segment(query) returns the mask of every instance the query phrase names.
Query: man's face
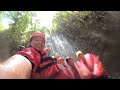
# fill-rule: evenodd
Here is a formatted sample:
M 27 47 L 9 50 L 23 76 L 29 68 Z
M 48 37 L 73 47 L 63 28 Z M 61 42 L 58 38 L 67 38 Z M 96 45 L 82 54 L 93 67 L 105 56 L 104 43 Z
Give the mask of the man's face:
M 41 37 L 37 36 L 36 36 L 32 38 L 31 43 L 30 41 L 31 47 L 32 47 L 39 51 L 44 48 L 45 44 L 45 42 Z

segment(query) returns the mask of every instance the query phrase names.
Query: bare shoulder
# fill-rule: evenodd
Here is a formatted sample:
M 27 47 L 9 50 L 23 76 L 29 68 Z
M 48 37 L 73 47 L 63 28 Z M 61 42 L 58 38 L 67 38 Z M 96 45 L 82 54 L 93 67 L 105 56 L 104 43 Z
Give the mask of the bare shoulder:
M 18 54 L 17 54 L 15 55 L 14 55 L 8 59 L 4 62 L 0 64 L 0 71 L 1 73 L 0 78 L 21 78 L 26 79 L 24 78 L 29 78 L 31 74 L 32 66 L 29 60 L 23 56 Z
M 16 65 L 19 64 L 25 65 L 23 64 L 31 65 L 30 61 L 26 58 L 23 56 L 19 54 L 17 54 L 10 57 L 10 58 L 6 60 L 3 64 L 7 64 L 7 63 L 11 64 L 15 63 L 14 64 L 16 63 Z

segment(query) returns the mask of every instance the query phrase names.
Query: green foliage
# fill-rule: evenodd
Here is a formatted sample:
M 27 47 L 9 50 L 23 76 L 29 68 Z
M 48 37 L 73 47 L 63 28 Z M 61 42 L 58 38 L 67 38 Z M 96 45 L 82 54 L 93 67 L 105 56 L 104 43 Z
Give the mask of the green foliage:
M 29 38 L 32 33 L 36 31 L 40 31 L 48 35 L 53 32 L 56 31 L 60 31 L 65 30 L 65 31 L 81 30 L 79 32 L 82 32 L 82 29 L 79 28 L 89 28 L 90 24 L 96 21 L 95 18 L 97 18 L 94 12 L 88 11 L 61 11 L 55 14 L 53 21 L 53 27 L 51 29 L 45 28 L 47 27 L 42 27 L 41 24 L 40 20 L 34 20 L 33 18 L 37 17 L 36 16 L 36 12 L 32 11 L 0 11 L 0 20 L 5 17 L 6 18 L 10 19 L 12 21 L 9 24 L 9 29 L 4 31 L 1 31 L 2 30 L 4 29 L 2 24 L 0 23 L 0 33 L 2 33 L 4 32 L 4 35 L 0 37 L 6 37 L 5 40 L 9 40 L 11 44 L 10 46 L 9 44 L 11 55 L 15 53 L 18 49 L 18 46 L 26 44 L 27 41 L 28 43 Z
M 2 11 L 0 12 L 0 16 L 1 18 L 5 17 L 11 20 L 11 22 L 9 24 L 9 29 L 4 31 L 4 33 L 2 32 L 0 32 L 1 33 L 3 33 L 3 35 L 1 34 L 1 37 L 5 37 L 6 35 L 6 38 L 4 38 L 4 42 L 5 41 L 9 40 L 11 42 L 9 43 L 10 53 L 11 55 L 15 53 L 18 49 L 19 45 L 24 45 L 24 44 L 26 41 L 28 37 L 28 33 L 27 29 L 31 22 L 32 15 L 33 16 L 35 16 L 35 14 L 32 14 L 35 12 L 21 11 Z M 2 25 L 0 25 L 1 26 L 0 29 L 2 28 Z M 4 48 L 6 48 L 5 46 Z
M 29 11 L 0 11 L 0 19 L 4 18 L 4 17 L 9 19 L 12 21 L 9 24 L 9 28 L 5 33 L 4 31 L 4 35 L 6 35 L 6 38 L 10 40 L 11 44 L 10 46 L 12 54 L 16 51 L 18 50 L 18 46 L 21 45 L 23 45 L 28 41 L 31 34 L 36 31 L 40 31 L 46 34 L 47 35 L 48 35 L 52 32 L 58 30 L 68 29 L 72 30 L 71 29 L 75 30 L 77 28 L 75 27 L 80 28 L 85 21 L 84 20 L 85 17 L 91 14 L 91 12 L 89 11 L 62 11 L 57 13 L 53 20 L 53 25 L 52 29 L 49 29 L 45 27 L 42 27 L 41 24 L 40 20 L 36 19 L 38 20 L 33 20 L 34 17 L 36 17 L 36 12 L 31 11 L 27 12 Z M 3 28 L 1 22 L 0 25 L 0 30 L 4 29 Z
M 81 27 L 82 23 L 85 23 L 84 19 L 85 17 L 90 15 L 92 13 L 89 11 L 61 11 L 63 12 L 58 12 L 54 18 L 53 21 L 53 26 L 52 30 L 54 31 L 58 30 L 63 29 L 66 27 L 64 26 L 69 27 Z

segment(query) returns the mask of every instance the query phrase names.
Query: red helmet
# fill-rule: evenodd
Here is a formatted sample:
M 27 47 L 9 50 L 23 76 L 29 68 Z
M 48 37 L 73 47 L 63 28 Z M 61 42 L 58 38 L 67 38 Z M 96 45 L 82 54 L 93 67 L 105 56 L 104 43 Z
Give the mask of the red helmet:
M 31 38 L 30 39 L 35 36 L 40 36 L 45 42 L 45 34 L 44 34 L 40 32 L 34 32 L 31 36 Z

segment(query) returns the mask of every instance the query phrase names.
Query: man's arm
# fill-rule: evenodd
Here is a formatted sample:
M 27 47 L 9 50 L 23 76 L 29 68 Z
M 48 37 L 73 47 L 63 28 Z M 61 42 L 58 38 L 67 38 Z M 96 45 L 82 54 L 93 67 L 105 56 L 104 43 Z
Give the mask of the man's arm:
M 29 60 L 21 55 L 15 54 L 17 55 L 14 55 L 5 61 L 6 62 L 0 63 L 0 79 L 29 79 L 31 74 L 32 66 Z

